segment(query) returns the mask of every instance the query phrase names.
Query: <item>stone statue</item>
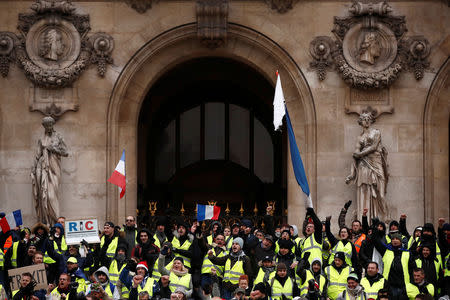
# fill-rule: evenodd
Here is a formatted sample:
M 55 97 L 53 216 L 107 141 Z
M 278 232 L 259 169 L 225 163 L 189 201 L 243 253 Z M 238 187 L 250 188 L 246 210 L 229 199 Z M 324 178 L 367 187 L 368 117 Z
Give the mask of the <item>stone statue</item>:
M 361 44 L 360 47 L 359 51 L 360 55 L 360 61 L 363 62 L 373 65 L 374 65 L 375 61 L 380 55 L 381 50 L 380 45 L 378 39 L 377 33 L 373 32 L 370 32 L 365 35 L 364 40 Z
M 389 174 L 388 175 L 387 152 L 381 141 L 381 134 L 379 130 L 371 127 L 375 120 L 374 113 L 370 107 L 361 113 L 358 120 L 358 124 L 364 129 L 357 139 L 356 149 L 353 154 L 354 160 L 351 167 L 351 171 L 350 175 L 346 177 L 345 184 L 355 183 L 357 188 L 357 216 L 360 221 L 364 207 L 369 209 L 368 217 L 369 219 L 377 216 L 381 218 L 389 218 L 385 197 Z
M 32 169 L 31 175 L 33 188 L 33 192 L 38 220 L 46 224 L 54 224 L 57 220 L 59 213 L 58 191 L 60 179 L 61 168 L 60 166 L 61 156 L 68 157 L 67 148 L 61 135 L 56 132 L 53 128 L 55 121 L 51 116 L 43 117 L 42 124 L 45 130 L 44 136 L 39 139 L 37 152 Z
M 47 31 L 43 37 L 43 40 L 41 54 L 44 58 L 54 61 L 57 61 L 62 54 L 63 54 L 65 45 L 64 44 L 62 40 L 62 35 L 55 29 L 51 29 Z

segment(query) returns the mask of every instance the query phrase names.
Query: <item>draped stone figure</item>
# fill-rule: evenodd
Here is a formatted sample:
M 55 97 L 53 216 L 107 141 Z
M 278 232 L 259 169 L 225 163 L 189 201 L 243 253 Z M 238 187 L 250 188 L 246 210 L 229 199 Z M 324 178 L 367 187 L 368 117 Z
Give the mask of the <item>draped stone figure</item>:
M 54 224 L 57 220 L 59 213 L 58 191 L 61 172 L 61 156 L 68 157 L 67 148 L 61 135 L 53 129 L 55 121 L 51 116 L 43 117 L 42 124 L 45 130 L 44 136 L 39 139 L 38 143 L 38 147 L 31 174 L 33 189 L 33 193 L 38 221 L 47 224 Z
M 369 209 L 368 216 L 370 218 L 378 216 L 382 219 L 389 218 L 385 197 L 389 174 L 388 175 L 387 152 L 386 148 L 382 145 L 381 138 L 381 134 L 379 130 L 371 127 L 375 120 L 373 112 L 369 109 L 361 113 L 358 120 L 359 125 L 364 129 L 359 136 L 357 141 L 356 148 L 353 154 L 353 160 L 350 175 L 346 177 L 345 183 L 355 183 L 357 188 L 357 216 L 360 221 L 364 207 Z

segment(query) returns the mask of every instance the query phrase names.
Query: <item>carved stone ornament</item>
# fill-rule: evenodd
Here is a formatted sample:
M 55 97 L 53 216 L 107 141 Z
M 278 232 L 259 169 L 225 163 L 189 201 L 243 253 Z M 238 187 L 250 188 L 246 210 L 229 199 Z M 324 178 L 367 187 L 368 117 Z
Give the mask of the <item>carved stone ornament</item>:
M 103 33 L 101 34 L 108 45 L 104 50 L 99 42 L 96 47 L 91 43 L 88 34 L 90 30 L 89 15 L 76 14 L 76 8 L 70 1 L 58 0 L 35 0 L 31 7 L 32 13 L 20 13 L 18 27 L 20 34 L 17 38 L 18 42 L 14 44 L 15 58 L 20 67 L 25 71 L 25 75 L 38 87 L 49 88 L 63 88 L 71 85 L 91 63 L 99 63 L 99 75 L 104 76 L 106 62 L 111 64 L 110 54 L 113 48 L 112 38 Z
M 103 77 L 106 72 L 106 65 L 114 63 L 112 58 L 111 54 L 114 48 L 114 42 L 112 37 L 105 33 L 101 32 L 95 34 L 91 37 L 89 39 L 93 47 L 91 58 L 91 63 L 97 64 L 98 70 L 98 74 Z
M 424 69 L 430 64 L 426 60 L 429 54 L 428 41 L 424 38 L 408 39 L 404 36 L 407 30 L 405 16 L 391 16 L 392 8 L 384 1 L 365 3 L 354 1 L 349 10 L 351 17 L 334 17 L 334 27 L 332 31 L 337 39 L 333 42 L 318 42 L 318 38 L 323 41 L 325 37 L 319 37 L 311 41 L 310 52 L 314 60 L 310 65 L 317 70 L 320 81 L 325 78 L 325 69 L 332 63 L 344 79 L 352 88 L 367 89 L 377 89 L 389 87 L 397 78 L 403 69 L 415 71 L 417 80 L 422 78 Z M 324 54 L 331 51 L 331 63 L 324 63 Z
M 279 13 L 285 13 L 291 9 L 293 8 L 293 4 L 294 0 L 266 0 L 269 4 L 273 10 L 275 10 Z
M 14 46 L 17 42 L 17 38 L 14 33 L 8 32 L 0 32 L 0 72 L 4 78 L 5 77 L 7 76 L 9 72 L 9 65 L 14 59 L 14 51 L 13 53 Z
M 152 7 L 153 2 L 157 2 L 157 0 L 125 0 L 126 4 L 141 14 L 145 13 L 146 11 Z
M 320 80 L 324 80 L 326 76 L 326 70 L 332 65 L 331 54 L 331 50 L 333 46 L 333 42 L 331 38 L 326 36 L 317 36 L 310 44 L 310 48 L 309 50 L 311 55 L 314 59 L 314 61 L 310 62 L 310 67 L 317 70 L 318 76 Z
M 196 4 L 197 24 L 197 35 L 201 42 L 207 47 L 213 49 L 221 46 L 226 43 L 227 37 L 228 11 L 228 0 L 198 0 Z

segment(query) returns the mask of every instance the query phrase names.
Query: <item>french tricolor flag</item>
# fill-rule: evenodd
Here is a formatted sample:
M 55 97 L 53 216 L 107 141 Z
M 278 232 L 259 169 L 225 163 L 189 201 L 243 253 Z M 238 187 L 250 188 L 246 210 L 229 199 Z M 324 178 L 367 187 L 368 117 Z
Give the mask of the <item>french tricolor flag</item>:
M 109 182 L 119 187 L 120 199 L 124 196 L 126 188 L 126 184 L 125 165 L 125 150 L 123 150 L 122 156 L 115 169 L 108 181 Z
M 4 218 L 0 219 L 0 225 L 2 229 L 3 233 L 5 233 L 10 230 L 23 224 L 22 219 L 21 210 L 16 210 L 11 213 L 7 214 Z
M 208 205 L 203 205 L 197 204 L 197 221 L 210 220 L 218 220 L 218 218 L 220 214 L 220 207 L 216 206 Z

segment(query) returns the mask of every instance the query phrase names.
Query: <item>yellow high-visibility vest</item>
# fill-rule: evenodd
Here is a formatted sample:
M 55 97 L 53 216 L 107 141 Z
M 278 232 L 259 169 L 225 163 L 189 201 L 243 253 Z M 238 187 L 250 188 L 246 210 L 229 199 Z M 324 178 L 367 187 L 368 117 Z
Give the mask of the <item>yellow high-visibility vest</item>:
M 158 260 L 157 258 L 154 264 L 152 275 L 152 278 L 157 281 L 161 278 L 161 274 L 158 269 L 159 262 L 159 258 Z M 172 261 L 164 267 L 168 270 L 170 270 L 172 267 L 174 259 L 172 259 Z
M 192 244 L 190 240 L 188 239 L 187 238 L 183 244 L 184 245 L 180 245 L 180 242 L 178 238 L 177 237 L 173 237 L 172 243 L 173 249 L 189 250 L 189 248 L 191 245 Z M 190 258 L 189 258 L 177 253 L 176 257 L 177 256 L 182 257 L 184 261 L 184 265 L 189 268 L 191 267 Z
M 283 285 L 275 278 L 271 278 L 271 289 L 272 295 L 271 299 L 276 300 L 282 299 L 283 297 L 282 298 L 283 294 L 287 299 L 292 299 L 293 297 L 293 291 L 294 285 L 293 280 L 289 277 L 288 277 Z
M 352 244 L 353 243 L 349 242 L 344 246 L 343 242 L 342 241 L 338 241 L 338 243 L 331 249 L 331 253 L 329 257 L 328 263 L 331 264 L 333 261 L 336 253 L 339 252 L 343 252 L 345 256 L 345 261 L 348 266 L 352 266 L 352 260 L 351 262 L 352 252 Z
M 306 270 L 306 278 L 302 285 L 298 285 L 301 286 L 300 295 L 302 297 L 306 297 L 306 296 L 308 292 L 308 287 L 309 283 L 308 283 L 311 279 L 315 280 L 315 279 L 311 271 L 310 270 Z M 325 275 L 324 277 L 321 273 L 319 276 L 319 280 L 318 285 L 319 283 L 319 289 L 321 293 L 324 291 L 326 280 Z
M 225 266 L 224 277 L 223 281 L 225 282 L 229 282 L 232 284 L 238 284 L 239 282 L 239 276 L 244 275 L 243 262 L 242 260 L 238 260 L 231 268 L 231 260 L 227 259 Z
M 310 253 L 308 260 L 309 263 L 311 264 L 313 260 L 320 260 L 321 263 L 322 261 L 322 244 L 318 243 L 315 239 L 313 234 L 310 235 L 310 236 L 304 239 L 302 244 L 301 247 L 302 258 L 303 258 L 305 253 Z
M 191 276 L 191 274 L 187 273 L 185 275 L 181 276 L 177 276 L 174 272 L 170 272 L 169 278 L 170 282 L 169 285 L 169 289 L 173 292 L 179 287 L 181 287 L 185 289 L 187 292 L 190 288 Z
M 209 274 L 211 273 L 211 269 L 214 268 L 218 277 L 222 278 L 224 273 L 224 266 L 216 265 L 211 262 L 208 257 L 208 254 L 206 254 L 203 261 L 202 265 L 201 274 Z M 223 257 L 229 254 L 228 253 L 227 251 L 226 251 L 221 251 L 217 257 Z
M 118 238 L 117 236 L 113 238 L 113 239 L 108 246 L 106 253 L 107 257 L 112 259 L 114 256 L 116 252 L 118 244 Z M 105 242 L 105 236 L 102 236 L 100 246 L 100 248 L 102 248 Z
M 109 273 L 109 280 L 112 284 L 117 285 L 117 283 L 119 280 L 119 276 L 123 269 L 125 268 L 126 264 L 123 264 L 119 271 L 118 267 L 118 263 L 116 259 L 114 259 L 111 263 L 108 271 Z
M 386 280 L 385 278 L 381 278 L 381 279 L 373 283 L 373 285 L 371 285 L 369 281 L 365 276 L 361 281 L 361 286 L 363 286 L 368 298 L 371 298 L 376 299 L 378 296 L 378 291 L 383 288 Z
M 414 300 L 418 294 L 420 294 L 418 287 L 413 284 L 409 283 L 406 284 L 406 289 L 407 295 L 410 300 Z M 434 296 L 434 286 L 431 284 L 427 284 L 426 287 L 431 296 L 435 297 Z
M 260 267 L 257 275 L 255 280 L 254 281 L 253 286 L 257 286 L 255 285 L 264 281 L 265 272 L 262 267 Z M 274 269 L 269 275 L 268 280 L 270 281 L 276 275 L 276 271 Z
M 387 249 L 382 259 L 384 264 L 383 277 L 387 280 L 388 280 L 391 267 L 392 263 L 394 259 L 394 252 L 391 250 Z M 410 253 L 407 251 L 403 251 L 401 255 L 401 261 L 404 279 L 405 279 L 405 283 L 409 283 L 410 281 L 408 262 L 409 261 Z
M 17 241 L 15 242 L 14 242 L 12 246 L 12 250 L 11 263 L 12 267 L 16 268 L 17 266 L 17 258 L 19 242 Z
M 347 283 L 347 279 L 350 274 L 352 269 L 348 266 L 343 269 L 342 270 L 340 274 L 334 267 L 330 265 L 325 268 L 325 273 L 327 277 L 328 281 L 328 296 L 331 300 L 335 300 L 341 292 L 342 292 L 346 289 Z
M 142 289 L 140 284 L 137 288 L 138 294 L 144 291 L 148 292 L 150 299 L 153 295 L 153 287 L 155 283 L 154 279 L 148 277 L 146 282 L 143 288 Z

